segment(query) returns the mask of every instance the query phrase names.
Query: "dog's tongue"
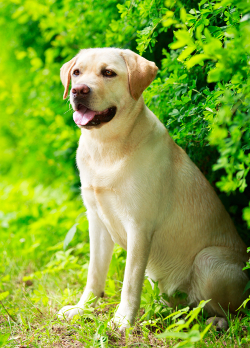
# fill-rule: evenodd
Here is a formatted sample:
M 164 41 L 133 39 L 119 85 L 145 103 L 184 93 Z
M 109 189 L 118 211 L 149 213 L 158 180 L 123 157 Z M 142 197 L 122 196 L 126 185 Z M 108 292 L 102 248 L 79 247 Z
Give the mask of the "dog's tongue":
M 89 109 L 87 107 L 81 106 L 79 110 L 74 112 L 73 117 L 74 122 L 78 125 L 85 125 L 95 117 L 96 112 Z

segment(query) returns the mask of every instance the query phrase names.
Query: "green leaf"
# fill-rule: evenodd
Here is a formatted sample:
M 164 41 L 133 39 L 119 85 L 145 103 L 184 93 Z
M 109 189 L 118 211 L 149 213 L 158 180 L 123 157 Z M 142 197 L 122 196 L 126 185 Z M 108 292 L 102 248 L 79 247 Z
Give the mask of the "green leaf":
M 204 24 L 200 24 L 196 29 L 196 35 L 197 39 L 201 41 L 202 39 L 201 35 L 204 28 Z
M 243 209 L 243 219 L 247 221 L 248 226 L 250 229 L 250 207 L 246 207 L 248 208 Z
M 180 10 L 180 18 L 183 23 L 187 22 L 186 21 L 187 15 L 185 8 L 182 7 Z
M 189 338 L 191 342 L 197 342 L 201 340 L 201 336 L 199 331 L 192 328 L 192 329 L 188 334 L 188 338 Z
M 219 68 L 213 68 L 215 69 L 210 70 L 208 74 L 207 81 L 208 83 L 220 81 L 221 77 L 221 69 Z
M 201 339 L 203 339 L 203 338 L 206 334 L 212 325 L 214 323 L 210 323 L 210 324 L 206 326 L 206 328 L 202 331 L 200 335 L 201 335 Z
M 181 53 L 178 58 L 178 60 L 182 62 L 183 61 L 196 49 L 196 46 L 190 46 L 186 48 L 181 52 Z
M 177 23 L 177 21 L 175 19 L 171 18 L 167 18 L 167 19 L 163 21 L 163 26 L 167 27 L 171 27 L 170 26 Z
M 156 336 L 159 338 L 172 338 L 181 339 L 183 340 L 188 339 L 189 335 L 188 333 L 182 332 L 175 332 L 166 330 L 166 331 Z
M 229 6 L 232 2 L 232 0 L 222 0 L 221 2 L 214 5 L 214 10 L 218 9 L 225 6 Z
M 0 293 L 0 301 L 1 301 L 9 296 L 9 291 L 4 292 Z
M 67 247 L 74 237 L 75 234 L 77 230 L 77 227 L 78 223 L 77 223 L 75 224 L 74 224 L 68 232 L 64 240 L 63 247 L 63 248 L 65 251 Z
M 207 2 L 209 1 L 207 0 L 202 0 L 201 2 L 200 0 L 199 7 L 200 7 Z
M 177 49 L 182 47 L 186 45 L 194 45 L 192 38 L 190 34 L 187 30 L 182 29 L 175 32 L 174 33 L 174 34 L 177 39 L 177 41 L 170 44 L 169 47 L 172 49 Z
M 250 290 L 250 281 L 247 282 L 249 283 L 247 283 L 243 293 L 245 293 L 249 288 Z
M 200 55 L 196 55 L 190 59 L 190 60 L 185 63 L 186 67 L 189 69 L 193 67 L 193 66 L 202 62 L 206 59 L 208 59 L 208 56 L 205 54 L 198 54 Z
M 4 347 L 10 336 L 10 334 L 1 334 L 0 337 L 0 347 Z

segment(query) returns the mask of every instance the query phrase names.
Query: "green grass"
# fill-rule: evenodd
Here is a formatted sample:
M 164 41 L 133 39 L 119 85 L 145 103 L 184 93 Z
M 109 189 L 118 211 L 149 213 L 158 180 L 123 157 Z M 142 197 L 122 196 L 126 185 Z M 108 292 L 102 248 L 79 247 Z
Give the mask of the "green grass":
M 116 281 L 116 294 L 102 298 L 95 309 L 90 307 L 83 316 L 69 322 L 58 320 L 56 315 L 58 310 L 65 304 L 75 303 L 80 296 L 83 283 L 78 284 L 76 278 L 64 270 L 57 275 L 47 275 L 41 278 L 30 281 L 22 282 L 21 277 L 27 272 L 23 270 L 13 283 L 13 288 L 10 296 L 2 301 L 5 308 L 1 307 L 0 318 L 2 339 L 8 336 L 8 341 L 3 344 L 4 347 L 117 347 L 172 347 L 179 341 L 171 339 L 158 339 L 156 335 L 163 332 L 171 322 L 164 319 L 164 308 L 169 315 L 169 310 L 157 302 L 158 311 L 149 313 L 150 319 L 146 318 L 142 319 L 146 309 L 141 308 L 134 327 L 123 335 L 117 330 L 109 329 L 108 322 L 112 317 L 119 300 L 119 280 Z M 249 322 L 248 318 L 238 317 L 229 321 L 230 325 L 226 332 L 216 332 L 214 328 L 210 328 L 203 341 L 196 343 L 196 347 L 248 347 L 247 343 L 243 344 L 244 340 L 247 342 L 247 338 L 250 333 Z M 205 329 L 205 318 L 200 314 L 192 323 L 191 327 L 198 324 L 201 331 Z M 147 297 L 148 293 L 144 287 L 143 297 Z M 117 268 L 113 259 L 111 267 Z M 154 297 L 159 298 L 156 292 Z

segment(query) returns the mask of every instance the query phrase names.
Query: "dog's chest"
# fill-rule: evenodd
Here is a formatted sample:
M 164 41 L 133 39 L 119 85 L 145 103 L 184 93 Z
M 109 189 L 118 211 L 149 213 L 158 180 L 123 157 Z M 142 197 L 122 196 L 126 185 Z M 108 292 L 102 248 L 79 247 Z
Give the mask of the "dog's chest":
M 125 208 L 126 206 L 125 202 L 121 202 L 121 196 L 114 189 L 110 188 L 96 187 L 91 188 L 82 188 L 82 193 L 85 205 L 86 205 L 87 209 L 94 209 L 99 217 L 102 221 L 109 232 L 114 242 L 126 249 L 127 241 L 127 236 L 125 227 L 126 219 L 128 215 Z
M 82 196 L 87 210 L 94 210 L 102 221 L 109 232 L 114 242 L 126 249 L 127 239 L 125 225 L 128 215 L 126 208 L 126 195 L 124 195 L 124 180 L 125 174 L 122 163 L 119 163 L 112 166 L 102 166 L 90 167 L 83 162 L 78 160 L 78 165 L 80 172 Z

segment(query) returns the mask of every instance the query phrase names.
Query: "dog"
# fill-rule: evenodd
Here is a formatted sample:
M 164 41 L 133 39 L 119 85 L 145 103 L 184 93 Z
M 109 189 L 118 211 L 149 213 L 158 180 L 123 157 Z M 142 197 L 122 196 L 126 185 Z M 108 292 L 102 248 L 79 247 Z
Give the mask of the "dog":
M 212 187 L 200 171 L 184 151 L 172 140 L 163 124 L 159 120 L 145 105 L 142 93 L 154 79 L 158 69 L 155 64 L 127 49 L 107 48 L 82 49 L 78 55 L 62 66 L 60 76 L 65 89 L 64 100 L 67 96 L 70 82 L 73 84 L 70 92 L 70 102 L 74 111 L 73 120 L 82 131 L 77 152 L 77 164 L 80 174 L 82 197 L 87 210 L 89 225 L 90 247 L 90 261 L 86 286 L 78 305 L 62 307 L 58 315 L 69 319 L 83 312 L 85 304 L 91 294 L 95 295 L 95 301 L 104 294 L 105 282 L 115 242 L 128 251 L 120 303 L 111 324 L 123 330 L 133 325 L 139 306 L 145 271 L 150 279 L 157 282 L 161 292 L 171 297 L 177 290 L 187 294 L 187 303 L 194 306 L 202 300 L 211 300 L 205 305 L 209 315 L 225 318 L 227 311 L 234 313 L 248 295 L 243 293 L 249 278 L 242 269 L 247 258 L 246 247 L 238 234 L 232 221 Z

